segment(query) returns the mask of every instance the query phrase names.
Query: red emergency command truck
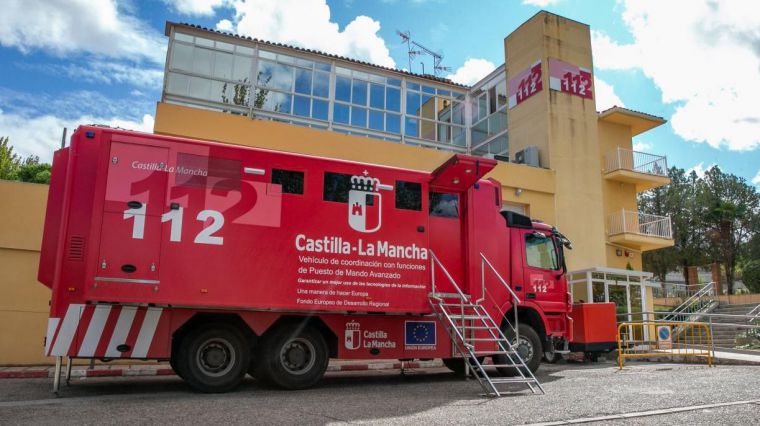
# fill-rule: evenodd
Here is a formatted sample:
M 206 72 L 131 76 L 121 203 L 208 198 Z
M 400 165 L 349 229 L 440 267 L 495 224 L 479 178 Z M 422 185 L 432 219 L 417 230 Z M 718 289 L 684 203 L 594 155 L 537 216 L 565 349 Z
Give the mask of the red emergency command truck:
M 492 160 L 456 154 L 431 173 L 203 141 L 139 133 L 95 126 L 82 126 L 72 135 L 70 146 L 55 152 L 38 279 L 53 291 L 45 348 L 46 355 L 61 358 L 168 360 L 179 375 L 198 391 L 223 392 L 238 386 L 246 373 L 292 390 L 316 385 L 331 359 L 441 359 L 454 371 L 473 371 L 488 393 L 499 395 L 495 385 L 523 381 L 535 392 L 541 389 L 533 375 L 544 353 L 563 346 L 571 337 L 571 301 L 566 284 L 563 247 L 570 244 L 554 227 L 502 210 L 501 184 L 481 178 L 497 164 Z M 500 374 L 486 373 L 484 363 L 488 356 Z

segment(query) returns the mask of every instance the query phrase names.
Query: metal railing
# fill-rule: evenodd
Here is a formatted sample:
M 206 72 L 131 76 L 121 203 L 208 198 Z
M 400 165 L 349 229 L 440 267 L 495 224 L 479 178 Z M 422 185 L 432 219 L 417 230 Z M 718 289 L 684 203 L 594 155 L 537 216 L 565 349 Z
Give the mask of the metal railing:
M 666 321 L 687 321 L 696 314 L 699 314 L 707 310 L 714 302 L 713 298 L 714 292 L 714 283 L 711 282 L 703 287 L 684 301 L 683 303 L 671 311 L 664 319 Z
M 618 325 L 617 337 L 618 353 L 618 366 L 622 369 L 626 358 L 680 357 L 700 357 L 705 358 L 709 366 L 712 366 L 714 355 L 712 344 L 712 335 L 708 324 L 701 322 L 647 321 L 639 321 L 635 322 L 623 322 Z M 656 338 L 644 338 L 653 331 Z M 675 329 L 686 329 L 687 332 L 676 333 Z
M 479 304 L 486 299 L 485 276 L 486 270 L 486 266 L 490 269 L 493 274 L 509 293 L 512 296 L 513 300 L 514 323 L 507 322 L 515 334 L 515 340 L 519 342 L 518 319 L 518 312 L 517 305 L 522 303 L 520 299 L 517 295 L 506 282 L 491 263 L 482 252 L 480 252 L 481 262 L 481 297 L 475 302 Z M 502 316 L 506 319 L 505 313 L 501 311 L 497 303 L 494 303 Z M 493 296 L 490 297 L 494 300 Z
M 760 320 L 760 304 L 757 305 L 757 306 L 750 311 L 750 312 L 746 315 L 750 317 L 749 322 L 752 323 L 756 322 L 756 321 Z
M 661 216 L 626 210 L 621 211 L 608 215 L 608 235 L 616 235 L 626 233 L 662 238 L 667 239 L 672 239 L 671 217 L 667 216 Z
M 659 176 L 667 176 L 668 170 L 667 161 L 667 157 L 621 148 L 619 147 L 610 151 L 605 158 L 605 171 L 607 173 L 618 170 L 627 170 L 647 174 Z

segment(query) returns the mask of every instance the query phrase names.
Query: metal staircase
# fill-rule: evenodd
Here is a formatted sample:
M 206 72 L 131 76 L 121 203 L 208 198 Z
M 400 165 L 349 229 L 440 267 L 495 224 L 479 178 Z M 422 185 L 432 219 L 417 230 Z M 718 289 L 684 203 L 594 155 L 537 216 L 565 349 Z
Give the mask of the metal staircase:
M 430 303 L 439 320 L 448 332 L 457 351 L 463 360 L 466 375 L 476 378 L 487 396 L 500 397 L 508 391 L 498 385 L 521 383 L 525 384 L 533 394 L 545 394 L 544 389 L 520 356 L 514 344 L 507 338 L 498 325 L 480 303 L 485 298 L 485 274 L 487 266 L 510 292 L 516 303 L 520 301 L 481 252 L 482 263 L 483 297 L 477 300 L 472 300 L 471 296 L 463 293 L 460 288 L 435 255 L 431 252 L 432 291 L 429 295 Z M 435 279 L 436 266 L 440 269 L 456 291 L 455 293 L 436 292 Z M 491 377 L 485 368 L 507 368 L 515 373 L 514 377 Z M 505 363 L 484 365 L 484 356 L 495 356 Z M 517 317 L 515 313 L 515 322 L 511 325 L 514 335 L 514 342 L 518 341 L 517 328 Z

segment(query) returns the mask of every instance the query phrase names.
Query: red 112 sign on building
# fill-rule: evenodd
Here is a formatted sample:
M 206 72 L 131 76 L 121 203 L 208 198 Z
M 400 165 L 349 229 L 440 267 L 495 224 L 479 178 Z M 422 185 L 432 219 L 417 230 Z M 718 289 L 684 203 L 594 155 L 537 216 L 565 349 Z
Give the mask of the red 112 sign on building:
M 593 99 L 592 80 L 592 76 L 591 71 L 553 58 L 549 58 L 549 81 L 550 89 L 568 93 L 588 99 Z
M 516 76 L 509 80 L 508 87 L 508 106 L 510 109 L 542 90 L 542 77 L 541 60 L 534 63 L 531 67 L 520 72 Z

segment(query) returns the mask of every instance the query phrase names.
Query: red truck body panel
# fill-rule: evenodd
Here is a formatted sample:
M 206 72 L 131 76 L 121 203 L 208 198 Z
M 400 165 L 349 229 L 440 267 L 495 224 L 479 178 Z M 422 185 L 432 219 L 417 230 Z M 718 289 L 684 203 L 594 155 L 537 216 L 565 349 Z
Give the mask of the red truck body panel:
M 479 179 L 496 165 L 494 160 L 456 155 L 432 173 L 84 125 L 75 132 L 70 146 L 55 154 L 39 274 L 40 281 L 54 289 L 45 354 L 84 357 L 169 358 L 172 334 L 196 314 L 206 312 L 235 313 L 259 336 L 284 315 L 319 317 L 338 339 L 337 356 L 344 358 L 423 358 L 452 356 L 450 337 L 432 314 L 428 296 L 432 289 L 431 252 L 441 261 L 463 292 L 482 298 L 493 318 L 501 318 L 513 303 L 508 293 L 492 273 L 481 280 L 481 252 L 542 318 L 547 336 L 567 336 L 567 284 L 557 271 L 531 271 L 525 267 L 524 230 L 508 229 L 501 214 L 500 183 Z M 453 291 L 440 270 L 435 271 L 436 291 Z M 284 176 L 303 176 L 286 182 Z

